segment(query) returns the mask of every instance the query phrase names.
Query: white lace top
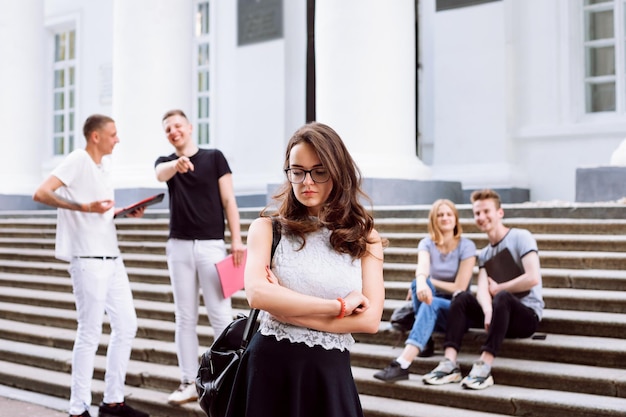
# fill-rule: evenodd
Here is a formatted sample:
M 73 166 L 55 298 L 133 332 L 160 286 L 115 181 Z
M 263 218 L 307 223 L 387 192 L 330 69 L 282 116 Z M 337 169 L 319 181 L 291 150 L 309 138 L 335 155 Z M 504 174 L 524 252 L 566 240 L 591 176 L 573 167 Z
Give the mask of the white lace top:
M 297 239 L 283 235 L 277 247 L 272 264 L 272 270 L 277 277 L 281 285 L 300 293 L 327 299 L 334 299 L 345 296 L 355 289 L 362 290 L 362 284 L 361 263 L 360 259 L 354 260 L 347 254 L 341 254 L 333 250 L 329 243 L 330 231 L 324 228 L 319 231 L 307 235 L 306 244 L 303 249 L 297 250 L 301 244 Z M 352 335 L 348 333 L 343 334 L 323 332 L 280 322 L 268 313 L 264 312 L 261 321 L 260 330 L 263 335 L 274 335 L 278 340 L 287 339 L 292 342 L 300 342 L 310 346 L 318 345 L 326 349 L 348 349 L 355 343 Z

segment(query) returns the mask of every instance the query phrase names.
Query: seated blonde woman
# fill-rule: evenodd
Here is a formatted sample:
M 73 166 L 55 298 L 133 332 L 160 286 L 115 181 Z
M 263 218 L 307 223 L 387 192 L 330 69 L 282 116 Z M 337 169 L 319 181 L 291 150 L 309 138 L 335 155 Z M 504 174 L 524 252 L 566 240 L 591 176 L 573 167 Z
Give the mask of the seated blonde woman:
M 457 209 L 452 201 L 445 199 L 439 199 L 433 203 L 429 216 L 428 230 L 430 236 L 421 240 L 418 245 L 418 260 L 415 279 L 411 285 L 411 294 L 415 315 L 415 321 L 407 339 L 402 354 L 382 370 L 375 373 L 375 378 L 388 382 L 408 379 L 410 365 L 417 356 L 427 356 L 432 350 L 432 345 L 428 345 L 434 330 L 445 332 L 447 315 L 453 296 L 469 288 L 475 262 L 476 246 L 471 240 L 461 236 L 462 232 Z

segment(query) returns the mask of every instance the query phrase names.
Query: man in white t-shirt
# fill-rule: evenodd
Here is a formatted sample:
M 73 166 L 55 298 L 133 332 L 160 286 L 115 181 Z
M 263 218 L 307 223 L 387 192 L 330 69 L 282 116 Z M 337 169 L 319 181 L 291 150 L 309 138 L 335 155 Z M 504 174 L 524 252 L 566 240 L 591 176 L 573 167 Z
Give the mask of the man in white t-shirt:
M 35 201 L 58 208 L 57 219 L 55 257 L 68 262 L 75 299 L 78 323 L 72 358 L 71 387 L 69 416 L 88 417 L 92 398 L 91 389 L 95 357 L 102 331 L 104 312 L 110 317 L 111 334 L 107 352 L 104 398 L 99 407 L 99 416 L 148 417 L 148 415 L 129 406 L 124 401 L 124 385 L 132 344 L 137 328 L 137 319 L 128 277 L 120 253 L 114 221 L 114 190 L 111 183 L 109 157 L 119 140 L 114 120 L 105 115 L 91 115 L 85 122 L 83 130 L 86 141 L 86 148 L 73 151 L 58 165 L 36 191 L 33 197 Z M 131 217 L 142 217 L 144 209 L 130 213 Z

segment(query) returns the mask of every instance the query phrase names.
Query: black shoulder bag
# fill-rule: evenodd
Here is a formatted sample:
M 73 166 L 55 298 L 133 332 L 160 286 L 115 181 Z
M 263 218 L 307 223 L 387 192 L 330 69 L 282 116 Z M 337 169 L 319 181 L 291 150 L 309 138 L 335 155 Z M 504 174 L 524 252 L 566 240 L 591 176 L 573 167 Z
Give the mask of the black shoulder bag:
M 252 308 L 248 316 L 241 314 L 223 330 L 207 351 L 202 355 L 195 384 L 198 395 L 199 404 L 208 417 L 223 417 L 226 412 L 239 362 L 252 337 L 258 329 L 257 322 L 259 309 Z M 271 260 L 274 254 L 281 237 L 280 222 L 272 218 L 273 240 L 272 238 Z

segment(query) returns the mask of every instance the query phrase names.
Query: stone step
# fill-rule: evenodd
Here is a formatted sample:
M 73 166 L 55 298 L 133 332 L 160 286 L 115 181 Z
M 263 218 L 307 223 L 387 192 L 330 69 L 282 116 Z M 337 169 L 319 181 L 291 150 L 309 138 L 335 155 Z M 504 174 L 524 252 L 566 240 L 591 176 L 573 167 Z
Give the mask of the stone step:
M 32 290 L 52 291 L 68 293 L 72 293 L 72 287 L 71 280 L 68 274 L 64 276 L 53 276 L 12 273 L 6 273 L 0 272 L 0 287 L 7 287 L 22 288 Z M 168 302 L 173 302 L 173 298 L 172 289 L 170 284 L 153 284 L 141 282 L 135 282 L 131 281 L 130 283 L 134 298 L 153 301 Z
M 565 251 L 540 251 L 540 263 L 543 268 L 591 269 L 599 269 L 626 270 L 626 252 L 615 252 Z M 407 248 L 389 247 L 384 250 L 384 259 L 386 263 L 403 263 L 416 265 L 417 261 L 417 248 Z
M 626 378 L 626 370 L 562 364 L 552 364 L 548 367 L 540 362 L 499 358 L 493 372 L 497 384 L 488 390 L 480 392 L 462 390 L 457 384 L 441 387 L 426 387 L 421 381 L 421 375 L 433 368 L 441 357 L 415 360 L 420 366 L 413 366 L 410 380 L 391 384 L 383 383 L 374 379 L 372 375 L 376 368 L 358 365 L 353 365 L 353 373 L 360 392 L 376 398 L 396 398 L 420 402 L 434 402 L 432 396 L 436 396 L 438 404 L 483 412 L 506 411 L 508 415 L 521 415 L 517 409 L 501 408 L 505 403 L 502 399 L 528 398 L 526 394 L 539 391 L 551 391 L 549 406 L 542 401 L 533 404 L 534 414 L 547 405 L 552 412 L 559 409 L 556 404 L 570 398 L 572 393 L 586 397 L 588 406 L 596 407 L 609 404 L 614 407 L 624 403 L 625 399 L 620 397 L 619 387 Z M 51 347 L 9 341 L 0 347 L 0 352 L 4 361 L 10 361 L 10 367 L 16 364 L 24 366 L 36 362 L 42 371 L 55 372 L 68 375 L 71 359 L 71 349 Z M 155 361 L 153 352 L 147 352 L 146 357 L 150 356 L 150 361 L 140 359 L 143 355 L 135 351 L 141 350 L 141 342 L 133 345 L 133 359 L 129 365 L 126 386 L 155 391 L 162 395 L 177 384 L 177 370 L 175 365 L 165 365 Z M 100 382 L 104 375 L 105 358 L 101 352 L 96 358 L 94 378 Z M 352 351 L 354 356 L 372 355 L 372 346 L 357 344 Z M 462 354 L 458 358 L 465 375 L 471 366 L 472 356 Z M 472 401 L 468 404 L 460 400 L 459 396 Z M 133 399 L 138 399 L 137 392 L 133 390 Z M 506 384 L 509 380 L 514 381 L 516 386 Z M 107 346 L 106 335 L 101 345 Z M 195 408 L 196 404 L 188 404 L 188 408 Z M 584 408 L 578 412 L 590 411 Z M 22 377 L 29 372 L 21 372 Z M 176 411 L 167 409 L 168 413 Z
M 8 238 L 4 238 L 0 237 L 0 249 L 21 249 L 19 250 L 38 249 L 47 250 L 54 252 L 55 246 L 55 242 L 53 238 L 52 239 L 20 237 Z M 119 246 L 122 253 L 147 254 L 152 254 L 165 255 L 165 242 L 154 242 L 147 240 L 142 241 L 120 241 Z
M 38 275 L 60 277 L 68 277 L 68 264 L 60 262 L 28 262 L 9 260 L 2 260 L 0 263 L 0 273 L 5 273 L 25 275 Z M 170 282 L 168 269 L 164 268 L 156 269 L 126 267 L 126 269 L 131 281 L 153 284 L 157 284 L 166 285 Z
M 417 405 L 413 402 L 373 396 L 362 394 L 361 401 L 365 417 L 439 417 L 443 415 L 450 417 L 503 417 L 507 414 L 488 413 L 473 411 L 460 408 L 452 408 L 438 405 L 422 404 Z M 31 390 L 35 389 L 39 392 L 61 398 L 68 398 L 70 378 L 69 373 L 40 369 L 34 366 L 22 365 L 0 360 L 0 383 L 23 389 Z M 197 403 L 189 403 L 179 406 L 174 406 L 167 404 L 167 397 L 170 393 L 152 389 L 134 387 L 127 385 L 125 391 L 127 403 L 132 406 L 147 412 L 153 417 L 207 417 Z M 104 385 L 103 381 L 95 378 L 92 382 L 93 403 L 97 404 L 102 400 Z
M 542 268 L 551 269 L 576 269 L 587 270 L 591 269 L 614 270 L 626 270 L 626 252 L 587 252 L 565 251 L 540 251 L 540 260 Z M 0 267 L 8 261 L 19 261 L 30 264 L 39 262 L 54 263 L 66 263 L 55 258 L 53 249 L 29 249 L 0 247 Z M 130 268 L 167 269 L 166 257 L 164 253 L 125 253 L 123 256 L 125 265 Z M 408 264 L 413 270 L 417 262 L 417 248 L 403 248 L 389 247 L 384 250 L 385 264 Z
M 543 287 L 590 289 L 599 290 L 626 291 L 626 270 L 582 269 L 547 268 L 542 264 Z M 1 260 L 0 265 L 0 273 L 41 276 L 68 277 L 67 263 L 53 262 L 26 262 L 11 260 Z M 384 273 L 386 284 L 390 290 L 390 298 L 404 298 L 409 284 L 415 278 L 415 265 L 384 262 Z M 166 268 L 155 269 L 126 267 L 130 281 L 164 285 L 169 285 L 169 274 Z
M 616 235 L 565 234 L 534 234 L 533 236 L 536 240 L 540 251 L 596 251 L 619 252 L 626 252 L 626 236 Z M 389 246 L 397 248 L 416 248 L 420 240 L 428 236 L 428 233 L 387 233 L 382 235 L 389 240 Z M 464 233 L 463 236 L 473 241 L 478 249 L 482 248 L 488 245 L 488 241 L 485 233 Z
M 54 228 L 16 228 L 0 227 L 0 236 L 4 239 L 18 238 L 29 239 L 40 239 L 55 240 L 56 232 Z
M 41 346 L 48 346 L 69 351 L 73 348 L 76 326 L 65 326 L 57 324 L 56 317 L 51 317 L 49 324 L 24 321 L 10 317 L 0 319 L 0 336 L 4 340 Z M 133 341 L 133 347 L 131 356 L 133 360 L 171 366 L 177 366 L 176 350 L 172 330 L 172 324 L 167 322 L 160 323 L 156 320 L 138 319 L 138 331 L 137 336 Z M 200 346 L 199 355 L 214 341 L 214 333 L 210 326 L 199 325 L 198 329 Z M 106 355 L 110 332 L 106 316 L 103 331 L 97 351 L 98 355 Z M 178 384 L 171 384 L 175 389 Z M 178 375 L 174 371 L 172 375 Z
M 545 274 L 556 273 L 560 270 L 544 270 L 544 275 L 543 298 L 548 308 L 563 310 L 598 311 L 602 311 L 610 313 L 626 313 L 626 293 L 621 290 L 588 289 L 587 286 L 578 287 L 570 285 L 546 285 L 546 281 L 549 284 L 557 279 Z M 411 283 L 406 281 L 385 281 L 385 297 L 389 300 L 406 300 Z M 597 283 L 603 281 L 598 274 L 595 278 L 591 278 L 593 283 Z M 472 291 L 476 292 L 476 286 L 472 284 Z M 614 271 L 620 274 L 621 271 Z
M 354 372 L 358 384 L 359 392 L 370 395 L 387 396 L 407 401 L 412 401 L 418 404 L 427 403 L 484 412 L 499 413 L 514 416 L 532 416 L 536 417 L 573 416 L 579 417 L 600 416 L 626 416 L 626 399 L 622 398 L 567 392 L 559 390 L 537 389 L 497 384 L 483 391 L 464 390 L 457 384 L 450 384 L 442 386 L 426 386 L 421 381 L 421 376 L 412 375 L 409 381 L 403 381 L 392 384 L 388 384 L 372 379 L 362 380 L 360 372 L 357 368 Z M 367 375 L 371 371 L 366 370 Z
M 625 217 L 613 218 L 582 219 L 578 218 L 553 218 L 549 217 L 525 217 L 519 218 L 505 217 L 504 222 L 508 227 L 518 227 L 527 229 L 536 234 L 575 234 L 622 235 L 626 234 L 626 221 Z M 392 233 L 427 233 L 427 216 L 422 217 L 375 217 L 375 226 L 381 234 Z M 152 218 L 130 219 L 129 218 L 116 220 L 116 227 L 119 232 L 148 230 L 153 231 L 168 231 L 169 220 L 165 218 Z M 0 218 L 0 230 L 7 229 L 25 229 L 53 231 L 56 226 L 56 218 L 25 218 L 21 219 L 5 218 Z M 480 233 L 472 218 L 461 218 L 460 222 L 465 233 Z M 246 231 L 253 219 L 242 218 L 240 223 L 242 230 Z M 623 214 L 626 218 L 626 209 Z
M 585 311 L 616 313 L 626 314 L 626 292 L 616 291 L 577 289 L 559 287 L 543 287 L 542 292 L 546 308 L 551 309 Z M 386 300 L 401 300 L 405 301 L 410 286 L 410 282 L 385 282 Z M 476 290 L 476 285 L 472 285 L 471 289 L 475 294 Z
M 543 294 L 546 307 L 551 309 L 621 313 L 626 313 L 626 292 L 619 291 L 593 290 L 570 288 L 561 286 L 556 288 L 543 287 Z M 72 290 L 70 277 L 57 277 L 4 273 L 0 273 L 0 287 L 8 287 L 23 288 L 29 290 L 35 290 L 56 291 L 70 294 Z M 151 284 L 131 281 L 131 287 L 135 299 L 164 302 L 173 302 L 172 290 L 170 284 Z M 399 299 L 404 300 L 410 286 L 410 282 L 397 282 L 385 281 L 386 299 L 395 300 Z M 245 308 L 247 304 L 244 298 L 246 294 L 242 291 L 233 295 L 233 305 L 238 308 Z M 471 289 L 475 292 L 475 285 Z
M 504 218 L 504 224 L 509 227 L 525 228 L 535 234 L 571 234 L 602 235 L 626 235 L 626 222 L 624 218 L 615 219 L 611 218 L 601 219 L 533 218 Z M 428 218 L 403 218 L 388 217 L 384 218 L 375 218 L 376 229 L 383 235 L 390 233 L 427 233 Z M 460 223 L 464 233 L 481 233 L 472 219 L 465 219 L 461 218 Z
M 626 363 L 626 352 L 624 348 L 624 341 L 621 335 L 612 338 L 545 333 L 537 333 L 546 336 L 542 341 L 531 338 L 523 339 L 505 339 L 498 361 L 503 358 L 594 366 L 624 369 L 620 364 Z M 378 355 L 361 357 L 352 352 L 352 360 L 354 364 L 381 369 L 388 364 L 390 360 L 398 356 L 405 341 L 407 335 L 390 329 L 388 323 L 382 323 L 379 335 L 374 338 L 370 335 L 356 334 L 355 339 L 359 348 L 368 347 L 376 351 Z M 486 339 L 486 334 L 484 330 L 471 328 L 464 336 L 461 352 L 475 352 L 474 361 Z M 444 333 L 433 333 L 436 351 L 439 355 L 443 355 L 443 342 L 445 337 Z M 421 369 L 422 374 L 427 372 L 431 369 Z M 416 359 L 418 364 L 424 359 Z M 414 368 L 419 366 L 414 362 Z
M 549 202 L 530 202 L 518 204 L 501 204 L 505 214 L 505 218 L 548 218 L 571 219 L 626 219 L 626 206 L 623 202 L 587 203 L 575 203 L 556 201 Z M 403 205 L 399 206 L 374 206 L 372 213 L 375 218 L 427 218 L 431 205 Z M 456 204 L 460 218 L 473 218 L 472 207 L 468 200 L 467 204 Z
M 13 387 L 29 390 L 61 398 L 69 398 L 70 372 L 53 371 L 39 368 L 35 365 L 31 366 L 13 363 L 6 361 L 0 361 L 0 383 Z M 168 392 L 131 386 L 127 383 L 125 387 L 125 401 L 131 406 L 146 412 L 152 417 L 207 417 L 197 403 L 190 403 L 179 406 L 174 406 L 167 403 Z M 93 379 L 91 388 L 93 405 L 97 404 L 103 400 L 104 381 L 97 379 Z
M 591 325 L 590 331 L 598 335 L 610 334 L 620 328 L 619 314 L 626 312 L 626 293 L 613 291 L 584 290 L 561 288 L 545 288 L 544 293 L 547 311 L 566 311 L 566 317 L 548 315 L 541 326 L 549 326 L 551 332 L 563 332 L 561 326 L 575 332 L 574 334 L 583 334 Z M 69 278 L 56 278 L 56 282 L 50 278 L 37 280 L 33 278 L 26 280 L 26 284 L 31 283 L 35 285 L 25 287 L 21 284 L 20 275 L 10 274 L 4 276 L 0 274 L 0 283 L 9 283 L 0 295 L 0 301 L 46 307 L 74 309 L 74 299 L 71 293 L 71 284 Z M 171 320 L 173 312 L 172 303 L 173 298 L 170 286 L 139 283 L 131 283 L 138 312 L 143 317 Z M 383 319 L 388 320 L 393 310 L 403 304 L 404 300 L 396 300 L 388 298 L 385 304 Z M 232 297 L 233 307 L 237 309 L 247 309 L 244 291 L 240 291 Z M 40 288 L 49 284 L 55 284 L 54 288 Z M 205 316 L 203 312 L 200 316 L 201 323 Z M 32 288 L 39 285 L 40 289 Z M 589 316 L 583 313 L 590 312 Z
M 611 351 L 613 345 L 607 345 L 608 351 L 603 353 L 601 358 L 588 357 L 588 344 L 574 345 L 558 348 L 553 345 L 552 341 L 571 340 L 558 338 L 564 336 L 578 337 L 578 342 L 593 339 L 597 344 L 600 337 L 604 344 L 608 340 L 623 338 L 626 328 L 626 319 L 623 314 L 600 313 L 554 310 L 546 310 L 538 331 L 548 333 L 550 341 L 539 345 L 548 350 L 544 353 L 556 361 L 586 364 L 597 364 L 616 359 L 626 362 L 626 352 L 621 344 L 618 352 Z M 0 302 L 0 316 L 18 322 L 52 326 L 59 328 L 74 329 L 76 324 L 76 316 L 70 294 L 54 294 L 56 308 L 25 304 L 21 302 Z M 136 311 L 141 323 L 139 333 L 144 337 L 151 337 L 157 340 L 174 340 L 174 320 L 173 305 L 169 303 L 162 303 L 140 300 L 135 300 Z M 390 330 L 386 321 L 381 324 L 381 331 L 375 334 L 356 334 L 355 339 L 362 343 L 393 346 L 399 342 L 399 333 Z M 524 340 L 511 340 L 506 342 L 507 355 L 520 358 L 533 359 L 532 352 L 528 351 Z M 199 336 L 205 346 L 211 345 L 214 336 L 203 308 L 199 315 Z M 484 339 L 484 331 L 474 330 L 468 333 L 465 344 L 478 350 Z M 387 300 L 385 315 L 389 315 L 394 303 Z M 234 314 L 248 310 L 234 308 Z M 108 333 L 108 321 L 105 316 L 105 328 Z
M 538 331 L 556 334 L 565 334 L 585 336 L 610 337 L 622 337 L 626 332 L 626 316 L 619 313 L 613 313 L 586 311 L 561 310 L 553 309 L 544 309 L 544 313 L 542 321 L 540 322 Z M 391 311 L 404 303 L 391 300 L 386 300 L 383 315 L 383 320 L 387 321 L 391 315 Z M 362 335 L 361 338 L 366 338 L 373 343 L 382 343 L 383 334 L 371 335 Z
M 562 333 L 611 337 L 617 334 L 626 334 L 626 317 L 623 313 L 626 308 L 626 293 L 588 290 L 556 289 L 547 289 L 548 294 L 557 299 L 562 298 L 566 300 L 561 303 L 560 308 L 568 303 L 576 305 L 579 310 L 564 310 L 547 304 L 540 327 L 542 331 L 554 333 Z M 60 309 L 74 311 L 74 298 L 71 292 L 71 287 L 65 286 L 62 292 L 47 290 L 38 290 L 17 287 L 5 288 L 0 295 L 0 302 L 11 304 L 21 304 L 27 306 Z M 174 316 L 171 289 L 166 286 L 151 288 L 151 294 L 159 290 L 166 294 L 156 297 L 166 302 L 135 297 L 135 307 L 139 317 L 160 320 L 173 321 Z M 402 300 L 386 299 L 383 315 L 383 320 L 389 320 L 392 311 L 406 302 Z M 247 304 L 242 290 L 231 299 L 235 309 L 247 309 Z M 585 303 L 595 303 L 598 311 L 582 310 Z M 204 323 L 206 315 L 203 310 L 199 315 L 199 322 Z M 12 306 L 7 306 L 4 314 L 8 316 L 12 314 L 11 310 Z M 149 286 L 132 283 L 133 287 L 144 288 Z M 50 320 L 44 314 L 41 320 Z M 24 314 L 26 309 L 22 308 L 19 314 Z M 74 323 L 74 319 L 70 319 L 69 327 Z M 615 308 L 619 311 L 609 311 Z M 548 297 L 546 302 L 552 299 Z
M 626 370 L 610 366 L 595 366 L 572 364 L 552 360 L 549 367 L 544 363 L 545 359 L 516 359 L 503 355 L 497 359 L 493 374 L 499 384 L 520 386 L 538 389 L 557 389 L 608 396 L 626 396 L 626 393 L 620 390 L 620 384 L 626 384 Z M 27 363 L 34 362 L 28 356 L 41 356 L 42 360 L 39 366 L 49 369 L 69 370 L 69 362 L 66 357 L 71 350 L 75 331 L 71 329 L 54 329 L 49 326 L 18 323 L 0 319 L 0 328 L 4 329 L 3 339 L 7 340 L 0 350 L 4 359 L 15 356 L 26 357 L 20 361 Z M 154 340 L 139 336 L 134 340 L 132 357 L 135 362 L 148 362 L 158 369 L 168 366 L 177 367 L 173 340 Z M 352 362 L 355 366 L 370 369 L 370 374 L 365 379 L 371 379 L 374 371 L 383 367 L 400 353 L 401 347 L 393 348 L 386 346 L 358 343 L 351 350 Z M 419 375 L 426 373 L 436 366 L 438 361 L 443 359 L 439 350 L 438 354 L 430 358 L 416 358 L 410 372 Z M 611 351 L 598 345 L 603 343 L 607 345 L 616 344 L 614 339 L 586 339 L 576 338 L 569 343 L 578 343 L 598 354 Z M 169 370 L 157 379 L 149 383 L 148 387 L 167 390 L 172 386 L 176 386 L 176 371 Z M 465 346 L 459 356 L 459 363 L 464 374 L 468 372 L 476 355 L 462 352 L 472 352 L 471 346 Z M 524 340 L 526 349 L 537 350 L 549 343 L 555 343 L 554 336 L 549 334 L 546 340 Z M 40 345 L 53 347 L 66 353 L 64 359 L 59 361 L 59 354 L 49 358 L 42 353 L 38 353 Z M 143 371 L 143 374 L 128 376 L 129 385 L 137 385 L 134 381 L 144 381 L 153 372 Z M 98 352 L 99 355 L 105 355 L 108 343 L 108 333 L 104 332 Z M 201 343 L 199 355 L 205 350 L 208 345 Z M 520 341 L 505 340 L 506 344 Z
M 614 270 L 598 268 L 591 269 L 549 268 L 542 262 L 541 269 L 543 285 L 547 287 L 561 287 L 576 288 L 599 289 L 626 291 L 626 270 Z M 411 282 L 415 277 L 415 271 L 416 265 L 408 263 L 393 263 L 385 261 L 384 268 L 385 281 L 402 282 Z
M 540 201 L 538 202 L 512 203 L 503 203 L 502 207 L 507 218 L 527 217 L 532 218 L 596 219 L 626 219 L 626 205 L 621 202 L 592 202 Z M 368 207 L 375 218 L 383 218 L 394 217 L 409 218 L 418 217 L 427 218 L 431 206 L 427 204 L 418 204 L 414 205 L 379 205 L 372 207 Z M 41 210 L 6 210 L 0 212 L 0 219 L 56 218 L 57 209 L 43 209 Z M 264 207 L 240 207 L 239 211 L 241 219 L 255 219 Z M 169 209 L 155 209 L 151 208 L 145 212 L 144 218 L 163 219 L 169 219 Z M 465 218 L 473 218 L 472 207 L 469 202 L 456 204 L 460 217 Z M 116 221 L 136 220 L 125 218 Z
M 67 266 L 66 262 L 55 258 L 54 253 L 54 249 L 33 249 L 11 248 L 4 248 L 0 247 L 0 263 L 6 260 L 19 261 L 27 263 L 36 262 L 59 263 Z M 155 269 L 167 269 L 167 263 L 165 254 L 139 254 L 132 253 L 123 255 L 124 263 L 127 267 L 137 267 Z
M 608 235 L 556 234 L 535 234 L 540 252 L 547 251 L 555 251 L 626 252 L 626 236 Z M 167 237 L 167 231 L 124 231 L 118 232 L 120 249 L 123 253 L 148 254 L 164 254 Z M 32 231 L 28 233 L 16 233 L 14 228 L 10 233 L 0 230 L 0 247 L 9 248 L 54 249 L 55 239 L 54 233 L 49 233 L 42 235 L 40 231 Z M 389 240 L 389 246 L 399 249 L 406 248 L 416 248 L 420 240 L 429 235 L 425 233 L 390 233 L 382 235 Z M 472 240 L 479 249 L 489 244 L 486 237 L 483 233 L 465 233 L 464 236 Z M 246 235 L 245 231 L 242 235 L 245 241 Z
M 56 234 L 55 227 L 45 228 L 18 228 L 0 227 L 0 238 L 5 239 L 17 238 L 26 239 L 42 239 L 54 242 Z M 138 230 L 118 230 L 118 238 L 120 242 L 126 241 L 147 242 L 165 243 L 169 233 L 167 229 L 159 230 L 154 230 L 147 228 Z
M 389 241 L 384 264 L 386 301 L 379 333 L 353 335 L 357 341 L 351 352 L 354 376 L 368 417 L 434 416 L 604 416 L 626 416 L 626 350 L 623 343 L 626 332 L 626 205 L 571 205 L 543 207 L 539 204 L 505 205 L 506 225 L 531 229 L 539 245 L 546 309 L 539 331 L 546 339 L 507 339 L 493 369 L 496 386 L 481 392 L 463 390 L 457 385 L 432 388 L 421 383 L 421 375 L 433 369 L 442 357 L 443 334 L 434 333 L 436 356 L 415 359 L 410 380 L 388 385 L 371 377 L 400 353 L 406 336 L 390 329 L 388 319 L 393 309 L 402 304 L 415 271 L 417 241 L 427 235 L 427 206 L 374 208 L 376 227 Z M 0 340 L 0 382 L 65 398 L 69 395 L 69 363 L 77 323 L 67 264 L 53 259 L 56 213 L 53 209 L 44 213 L 0 213 Z M 127 379 L 129 401 L 156 416 L 205 416 L 196 403 L 177 408 L 166 404 L 167 395 L 178 385 L 174 335 L 174 311 L 164 251 L 169 222 L 167 210 L 150 210 L 143 219 L 116 219 L 120 244 L 131 281 L 139 323 Z M 485 339 L 484 329 L 471 329 L 464 336 L 459 362 L 466 374 Z M 94 401 L 101 400 L 104 357 L 110 333 L 106 316 L 94 376 Z M 460 205 L 464 234 L 474 240 L 479 248 L 487 244 L 484 234 L 476 229 L 469 205 Z M 202 306 L 198 326 L 201 353 L 215 338 Z M 232 299 L 234 313 L 248 311 L 244 291 L 239 291 Z M 259 209 L 241 210 L 243 238 Z
M 557 361 L 531 360 L 502 356 L 495 359 L 492 374 L 497 385 L 506 385 L 537 389 L 574 392 L 612 397 L 626 398 L 626 394 L 620 387 L 626 383 L 626 369 L 612 366 L 596 366 L 566 363 Z M 387 365 L 401 354 L 403 346 L 386 349 L 381 346 L 359 343 L 351 349 L 352 365 L 366 369 L 371 369 L 369 378 L 373 379 L 373 374 Z M 410 368 L 410 380 L 416 380 L 421 386 L 421 377 L 436 367 L 440 361 L 444 359 L 442 349 L 437 349 L 434 356 L 427 358 L 416 358 Z M 478 357 L 478 350 L 473 350 L 464 345 L 457 359 L 463 375 L 467 375 Z M 528 344 L 538 345 L 543 341 L 534 341 Z M 383 382 L 383 385 L 396 385 Z M 388 357 L 385 362 L 383 356 Z

